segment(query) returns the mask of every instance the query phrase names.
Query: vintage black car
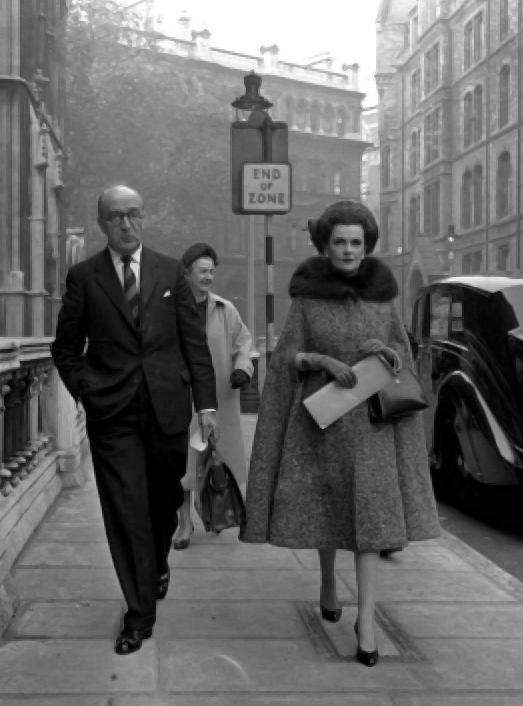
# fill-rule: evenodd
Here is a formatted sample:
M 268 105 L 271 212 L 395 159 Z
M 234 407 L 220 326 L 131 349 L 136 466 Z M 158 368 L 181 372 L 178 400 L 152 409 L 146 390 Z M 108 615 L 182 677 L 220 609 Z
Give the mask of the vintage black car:
M 522 516 L 521 492 L 523 487 L 523 280 L 500 277 L 465 276 L 449 278 L 429 285 L 421 290 L 413 308 L 412 335 L 417 345 L 416 365 L 420 382 L 431 406 L 424 413 L 427 442 L 432 463 L 433 479 L 438 496 L 446 499 L 470 501 L 486 494 L 493 496 L 501 488 L 514 498 Z

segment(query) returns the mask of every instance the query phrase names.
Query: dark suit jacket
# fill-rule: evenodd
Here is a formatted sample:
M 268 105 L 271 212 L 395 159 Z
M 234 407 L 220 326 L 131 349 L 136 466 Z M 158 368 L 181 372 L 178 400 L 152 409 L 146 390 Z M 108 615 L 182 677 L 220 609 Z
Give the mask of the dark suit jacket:
M 68 272 L 62 309 L 59 313 L 55 340 L 52 346 L 54 362 L 65 385 L 74 398 L 82 400 L 88 419 L 105 420 L 114 417 L 130 403 L 144 376 L 156 415 L 164 434 L 174 434 L 187 430 L 191 417 L 191 386 L 196 410 L 217 408 L 214 371 L 210 354 L 193 295 L 186 280 L 183 265 L 178 261 L 143 247 L 140 272 L 141 326 L 136 328 L 108 249 L 72 267 Z

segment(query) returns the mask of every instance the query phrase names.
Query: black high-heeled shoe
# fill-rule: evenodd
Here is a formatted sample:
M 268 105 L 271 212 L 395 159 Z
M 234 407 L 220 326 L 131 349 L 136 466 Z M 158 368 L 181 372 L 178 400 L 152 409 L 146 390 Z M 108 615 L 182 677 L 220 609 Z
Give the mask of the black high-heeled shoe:
M 341 619 L 342 613 L 342 608 L 332 610 L 324 608 L 320 603 L 320 610 L 322 618 L 326 621 L 333 623 L 337 623 Z
M 362 650 L 359 644 L 359 631 L 358 618 L 354 625 L 354 631 L 358 639 L 358 647 L 356 655 L 356 659 L 361 663 L 369 667 L 375 666 L 379 660 L 379 653 L 377 648 L 374 650 L 369 652 Z

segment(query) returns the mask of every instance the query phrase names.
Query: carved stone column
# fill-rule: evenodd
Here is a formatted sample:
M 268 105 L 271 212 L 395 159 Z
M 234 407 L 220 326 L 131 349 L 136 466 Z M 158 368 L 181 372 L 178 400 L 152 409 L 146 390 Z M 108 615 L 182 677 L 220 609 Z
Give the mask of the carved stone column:
M 52 368 L 50 374 L 48 389 L 43 393 L 41 398 L 44 430 L 50 432 L 54 438 L 56 451 L 58 452 L 58 468 L 63 486 L 68 487 L 77 487 L 83 485 L 86 479 L 85 459 L 86 453 L 86 448 L 79 430 L 79 423 L 77 406 L 60 379 L 56 369 Z
M 4 398 L 10 391 L 11 389 L 7 383 L 9 382 L 12 374 L 8 373 L 0 376 L 0 495 L 7 496 L 12 492 L 13 488 L 10 482 L 12 475 L 11 471 L 4 466 L 5 454 L 5 439 L 4 416 L 5 411 Z

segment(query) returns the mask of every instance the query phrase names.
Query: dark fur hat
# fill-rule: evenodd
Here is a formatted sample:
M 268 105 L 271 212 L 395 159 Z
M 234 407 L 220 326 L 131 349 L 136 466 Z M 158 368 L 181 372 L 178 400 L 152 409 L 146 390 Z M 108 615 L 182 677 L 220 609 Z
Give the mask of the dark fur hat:
M 340 201 L 326 208 L 319 219 L 308 220 L 308 229 L 313 244 L 319 253 L 323 253 L 336 225 L 359 225 L 363 228 L 365 249 L 367 255 L 373 252 L 379 236 L 379 228 L 372 212 L 363 204 L 350 201 Z
M 364 257 L 357 273 L 349 277 L 333 267 L 329 260 L 323 257 L 315 256 L 299 265 L 292 277 L 289 287 L 289 293 L 291 297 L 301 297 L 313 299 L 342 300 L 351 297 L 355 302 L 359 299 L 376 302 L 385 302 L 390 301 L 398 295 L 398 286 L 393 274 L 389 267 L 382 261 L 374 257 Z
M 208 258 L 212 259 L 215 267 L 219 265 L 217 253 L 210 245 L 203 243 L 195 243 L 188 248 L 181 258 L 184 266 L 187 270 L 197 260 L 201 258 Z

